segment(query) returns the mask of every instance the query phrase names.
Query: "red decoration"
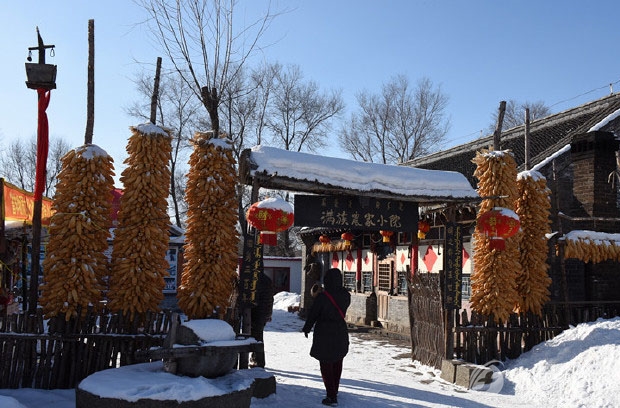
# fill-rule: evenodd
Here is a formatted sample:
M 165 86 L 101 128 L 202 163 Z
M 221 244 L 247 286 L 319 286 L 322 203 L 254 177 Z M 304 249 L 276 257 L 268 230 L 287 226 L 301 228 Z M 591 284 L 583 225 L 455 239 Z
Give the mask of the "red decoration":
M 349 250 L 351 246 L 351 242 L 354 238 L 354 236 L 353 234 L 349 232 L 346 232 L 341 235 L 341 239 L 344 239 L 345 249 Z
M 110 211 L 111 227 L 117 227 L 118 223 L 118 213 L 120 206 L 121 197 L 123 194 L 123 189 L 117 188 L 112 189 L 112 199 Z
M 418 234 L 417 234 L 419 239 L 424 239 L 426 235 L 430 230 L 430 224 L 425 220 L 420 220 L 418 223 Z
M 509 209 L 501 207 L 494 207 L 494 208 L 480 216 L 477 221 L 478 227 L 486 235 L 490 238 L 490 249 L 495 249 L 500 251 L 505 249 L 505 239 L 514 236 L 518 231 L 520 227 L 520 223 L 518 215 L 513 211 Z
M 331 242 L 331 239 L 326 235 L 322 235 L 319 237 L 319 241 L 320 241 L 322 246 L 325 247 Z
M 38 117 L 37 140 L 37 153 L 35 175 L 34 198 L 35 201 L 41 201 L 45 187 L 46 175 L 46 167 L 48 155 L 49 137 L 49 131 L 48 120 L 46 110 L 49 105 L 51 93 L 50 91 L 42 88 L 37 88 L 38 98 Z
M 294 220 L 293 207 L 287 202 L 280 198 L 268 198 L 262 201 L 258 202 L 251 205 L 247 212 L 246 217 L 251 226 L 262 232 L 260 236 L 262 244 L 269 245 L 277 245 L 277 238 L 276 233 L 285 231 L 293 224 Z
M 383 242 L 386 243 L 390 242 L 391 238 L 391 236 L 395 233 L 392 231 L 387 231 L 381 230 L 380 233 L 381 234 L 383 238 Z

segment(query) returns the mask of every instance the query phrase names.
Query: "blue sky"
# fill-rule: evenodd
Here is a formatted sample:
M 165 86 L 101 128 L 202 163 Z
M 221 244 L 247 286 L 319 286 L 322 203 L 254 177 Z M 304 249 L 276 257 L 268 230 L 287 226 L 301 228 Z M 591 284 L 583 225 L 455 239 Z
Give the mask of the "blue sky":
M 271 45 L 254 58 L 275 62 L 298 64 L 307 78 L 315 81 L 325 90 L 341 88 L 349 113 L 356 108 L 355 94 L 362 90 L 377 91 L 392 75 L 405 74 L 413 82 L 427 76 L 449 96 L 448 114 L 452 123 L 447 146 L 463 143 L 480 136 L 480 131 L 487 128 L 500 100 L 544 101 L 555 113 L 609 94 L 609 84 L 620 80 L 619 21 L 620 3 L 611 0 L 583 1 L 523 1 L 339 0 L 272 0 L 272 8 L 291 10 L 275 20 L 262 43 Z M 143 26 L 135 25 L 145 19 L 143 11 L 130 0 L 86 1 L 24 1 L 8 0 L 0 16 L 0 36 L 2 40 L 0 72 L 0 144 L 4 145 L 15 138 L 31 139 L 36 133 L 36 92 L 25 87 L 25 64 L 28 47 L 36 45 L 35 26 L 39 26 L 45 42 L 56 44 L 56 56 L 46 61 L 58 65 L 57 89 L 53 91 L 48 112 L 51 136 L 64 138 L 73 146 L 83 145 L 86 122 L 87 24 L 89 18 L 95 19 L 95 105 L 94 142 L 113 156 L 120 173 L 130 126 L 137 122 L 123 112 L 137 97 L 131 77 L 142 68 L 140 63 L 154 65 L 158 53 Z M 236 11 L 252 21 L 268 0 L 241 0 Z M 340 155 L 335 131 L 328 155 Z M 620 82 L 613 90 L 620 91 Z

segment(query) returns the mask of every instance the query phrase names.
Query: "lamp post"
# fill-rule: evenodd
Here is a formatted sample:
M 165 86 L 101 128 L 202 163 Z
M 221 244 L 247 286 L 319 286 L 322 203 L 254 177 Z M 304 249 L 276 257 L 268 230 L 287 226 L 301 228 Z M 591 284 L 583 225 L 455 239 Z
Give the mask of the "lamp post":
M 28 309 L 29 313 L 35 313 L 38 302 L 38 281 L 40 270 L 40 252 L 42 197 L 45 188 L 46 170 L 49 140 L 49 133 L 47 116 L 45 112 L 49 104 L 51 89 L 56 89 L 56 65 L 45 64 L 45 57 L 46 49 L 54 50 L 54 45 L 45 45 L 37 27 L 38 46 L 29 47 L 28 61 L 32 60 L 31 55 L 32 51 L 38 51 L 38 63 L 25 63 L 27 77 L 26 86 L 31 89 L 36 89 L 38 96 L 37 150 L 34 195 L 34 204 L 32 224 L 33 235 L 32 242 L 30 291 Z

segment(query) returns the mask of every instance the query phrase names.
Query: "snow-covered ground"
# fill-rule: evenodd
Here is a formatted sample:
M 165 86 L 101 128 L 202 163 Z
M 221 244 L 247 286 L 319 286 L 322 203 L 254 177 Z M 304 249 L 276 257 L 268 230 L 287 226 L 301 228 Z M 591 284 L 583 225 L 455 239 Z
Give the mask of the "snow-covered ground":
M 552 340 L 539 345 L 516 360 L 506 362 L 492 392 L 469 390 L 439 379 L 440 371 L 410 360 L 410 347 L 352 334 L 350 352 L 345 359 L 339 398 L 339 407 L 530 407 L 534 406 L 557 407 L 620 407 L 620 317 L 580 325 L 566 331 Z M 266 327 L 265 340 L 267 371 L 276 376 L 278 393 L 262 400 L 252 399 L 252 407 L 289 407 L 300 408 L 321 406 L 324 390 L 317 361 L 308 355 L 312 338 L 306 339 L 301 332 L 303 322 L 295 314 L 287 312 L 288 306 L 299 302 L 299 295 L 283 292 L 276 295 L 273 319 Z M 0 392 L 0 408 L 75 408 L 74 390 L 55 390 L 49 391 L 25 389 L 11 390 L 3 388 Z

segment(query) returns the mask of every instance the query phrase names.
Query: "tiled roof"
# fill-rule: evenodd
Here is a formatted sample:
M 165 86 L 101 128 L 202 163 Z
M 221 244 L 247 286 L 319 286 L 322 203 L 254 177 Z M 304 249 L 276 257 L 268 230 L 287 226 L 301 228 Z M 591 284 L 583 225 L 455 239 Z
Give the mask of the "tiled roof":
M 534 166 L 569 143 L 574 136 L 585 133 L 612 113 L 620 109 L 620 94 L 614 94 L 568 110 L 539 119 L 530 123 L 530 154 L 531 166 Z M 456 171 L 464 174 L 474 188 L 477 184 L 477 180 L 473 175 L 476 165 L 471 161 L 475 156 L 476 151 L 487 149 L 493 145 L 493 134 L 459 146 L 406 162 L 405 165 L 427 169 Z M 502 131 L 500 142 L 501 150 L 512 150 L 519 170 L 523 170 L 525 158 L 524 133 L 524 125 Z

